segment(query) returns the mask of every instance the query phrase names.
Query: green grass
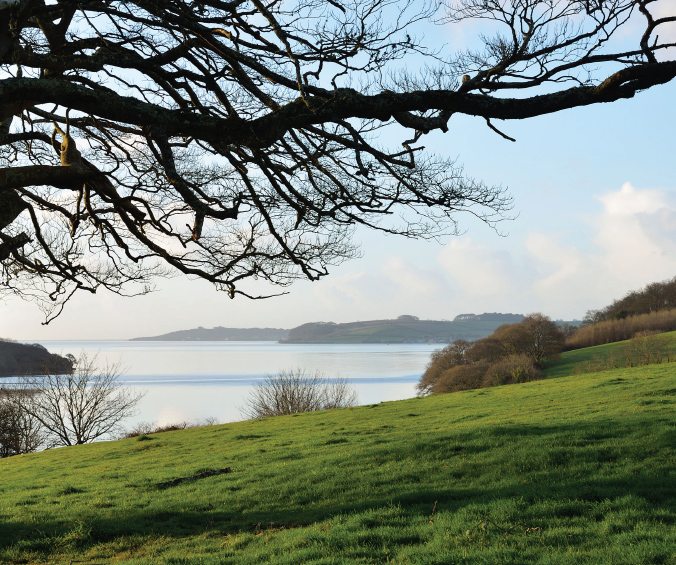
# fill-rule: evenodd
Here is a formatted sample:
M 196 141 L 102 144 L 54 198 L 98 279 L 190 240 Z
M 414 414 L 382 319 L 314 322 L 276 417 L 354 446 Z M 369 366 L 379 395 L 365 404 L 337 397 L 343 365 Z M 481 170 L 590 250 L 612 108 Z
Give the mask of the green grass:
M 338 410 L 178 431 L 113 442 L 61 449 L 0 460 L 0 562 L 10 563 L 239 564 L 269 563 L 536 564 L 676 564 L 676 366 L 664 364 Z M 228 466 L 232 472 L 161 488 L 156 484 Z
M 561 355 L 561 359 L 556 361 L 547 363 L 544 371 L 546 378 L 569 376 L 575 373 L 576 368 L 587 362 L 592 362 L 596 359 L 603 359 L 613 355 L 621 356 L 623 349 L 629 340 L 592 347 L 579 349 L 565 352 Z M 676 332 L 660 333 L 660 337 L 676 341 Z

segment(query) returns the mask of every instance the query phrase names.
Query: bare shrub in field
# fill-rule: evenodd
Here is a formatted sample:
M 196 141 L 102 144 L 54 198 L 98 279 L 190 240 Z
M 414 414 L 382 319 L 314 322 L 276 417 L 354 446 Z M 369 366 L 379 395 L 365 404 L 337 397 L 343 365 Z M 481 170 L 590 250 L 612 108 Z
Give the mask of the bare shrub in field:
M 247 419 L 253 419 L 353 406 L 357 403 L 357 393 L 344 378 L 329 379 L 322 372 L 318 371 L 311 373 L 299 368 L 294 370 L 284 370 L 275 375 L 269 375 L 261 382 L 256 384 L 246 401 L 246 405 L 240 410 Z
M 541 373 L 530 356 L 525 354 L 513 354 L 502 359 L 488 368 L 484 380 L 484 386 L 495 386 L 528 382 L 543 378 Z
M 564 349 L 571 350 L 627 340 L 642 332 L 662 333 L 676 330 L 676 309 L 664 310 L 617 319 L 602 321 L 581 327 L 576 333 L 567 339 Z
M 132 415 L 143 394 L 135 394 L 118 382 L 118 378 L 121 372 L 119 364 L 108 365 L 102 370 L 97 370 L 96 357 L 90 358 L 83 354 L 78 361 L 76 369 L 71 374 L 57 374 L 47 371 L 42 375 L 25 376 L 18 379 L 17 386 L 18 393 L 9 397 L 10 403 L 41 424 L 46 436 L 47 447 L 66 446 L 88 443 L 106 437 L 111 438 L 119 434 L 121 421 L 125 418 Z
M 674 359 L 676 352 L 676 342 L 668 336 L 651 331 L 644 331 L 636 334 L 634 338 L 627 342 L 623 346 L 623 350 L 626 361 L 626 366 L 638 366 L 663 363 L 664 361 L 669 362 Z

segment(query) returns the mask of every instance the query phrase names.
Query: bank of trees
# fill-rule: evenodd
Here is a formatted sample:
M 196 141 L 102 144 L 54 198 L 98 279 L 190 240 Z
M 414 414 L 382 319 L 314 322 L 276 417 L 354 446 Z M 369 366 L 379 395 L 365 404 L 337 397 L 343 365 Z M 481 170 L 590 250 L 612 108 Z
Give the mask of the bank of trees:
M 556 358 L 563 349 L 565 342 L 565 332 L 549 318 L 539 313 L 527 315 L 519 324 L 503 324 L 491 336 L 472 342 L 457 340 L 446 347 L 433 353 L 429 363 L 417 386 L 419 394 L 440 393 L 531 381 L 541 378 L 540 369 L 544 361 Z
M 566 349 L 576 349 L 631 339 L 638 334 L 676 331 L 676 277 L 664 281 L 648 284 L 642 289 L 628 292 L 624 297 L 614 300 L 606 307 L 596 310 L 588 310 L 584 318 L 582 326 L 567 340 Z
M 667 310 L 663 310 L 642 314 L 631 315 L 623 318 L 605 320 L 583 326 L 576 331 L 566 342 L 566 349 L 576 349 L 631 339 L 636 336 L 643 333 L 660 333 L 676 331 L 676 308 Z
M 628 292 L 624 297 L 615 300 L 606 307 L 596 310 L 588 310 L 583 320 L 583 324 L 587 325 L 615 320 L 619 320 L 642 314 L 649 314 L 666 310 L 676 309 L 676 277 L 664 281 L 647 284 L 643 289 Z

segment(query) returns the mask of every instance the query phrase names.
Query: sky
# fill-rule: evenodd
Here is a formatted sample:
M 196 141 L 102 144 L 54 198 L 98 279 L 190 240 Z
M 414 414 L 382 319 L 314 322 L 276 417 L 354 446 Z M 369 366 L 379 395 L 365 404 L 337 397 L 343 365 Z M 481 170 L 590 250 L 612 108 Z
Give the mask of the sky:
M 334 268 L 329 276 L 315 283 L 301 281 L 288 288 L 288 295 L 255 302 L 241 297 L 232 300 L 206 283 L 181 277 L 157 281 L 157 291 L 143 297 L 122 298 L 107 292 L 76 295 L 61 316 L 45 327 L 43 315 L 34 304 L 15 298 L 0 301 L 0 337 L 29 341 L 77 339 L 127 339 L 198 327 L 292 327 L 312 321 L 338 322 L 390 318 L 409 313 L 424 319 L 452 319 L 460 313 L 505 312 L 522 313 L 541 312 L 555 319 L 581 319 L 587 310 L 599 308 L 646 284 L 676 277 L 676 81 L 622 101 L 576 109 L 524 121 L 496 124 L 517 141 L 513 143 L 491 132 L 479 118 L 452 117 L 448 134 L 433 133 L 424 142 L 432 151 L 458 159 L 469 176 L 507 187 L 515 200 L 514 219 L 500 223 L 496 231 L 472 217 L 457 216 L 465 233 L 438 241 L 416 241 L 360 230 L 354 236 L 361 245 L 361 257 Z

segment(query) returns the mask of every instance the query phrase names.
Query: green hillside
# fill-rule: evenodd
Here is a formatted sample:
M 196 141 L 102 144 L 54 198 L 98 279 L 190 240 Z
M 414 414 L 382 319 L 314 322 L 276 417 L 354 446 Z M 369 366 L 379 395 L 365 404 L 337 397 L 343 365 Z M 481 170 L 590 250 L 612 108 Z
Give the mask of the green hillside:
M 676 365 L 665 364 L 360 407 L 178 431 L 108 443 L 60 449 L 0 460 L 0 563 L 240 564 L 269 563 L 582 564 L 676 564 Z M 226 468 L 232 472 L 209 476 L 204 471 Z M 170 482 L 203 474 L 194 480 Z
M 612 356 L 621 357 L 623 353 L 623 349 L 630 340 L 626 340 L 593 347 L 584 348 L 565 352 L 561 354 L 561 359 L 556 361 L 547 363 L 544 371 L 546 378 L 569 376 L 574 374 L 587 364 L 593 364 Z M 676 331 L 659 334 L 660 339 L 673 342 L 676 346 Z
M 475 319 L 447 321 L 409 319 L 377 320 L 337 324 L 333 323 L 310 323 L 291 329 L 287 338 L 281 341 L 285 343 L 420 343 L 429 342 L 448 343 L 457 339 L 473 340 L 487 337 L 506 321 L 499 319 L 482 320 L 480 316 L 475 316 Z M 518 321 L 524 316 L 497 314 L 496 318 L 503 316 L 511 316 Z

